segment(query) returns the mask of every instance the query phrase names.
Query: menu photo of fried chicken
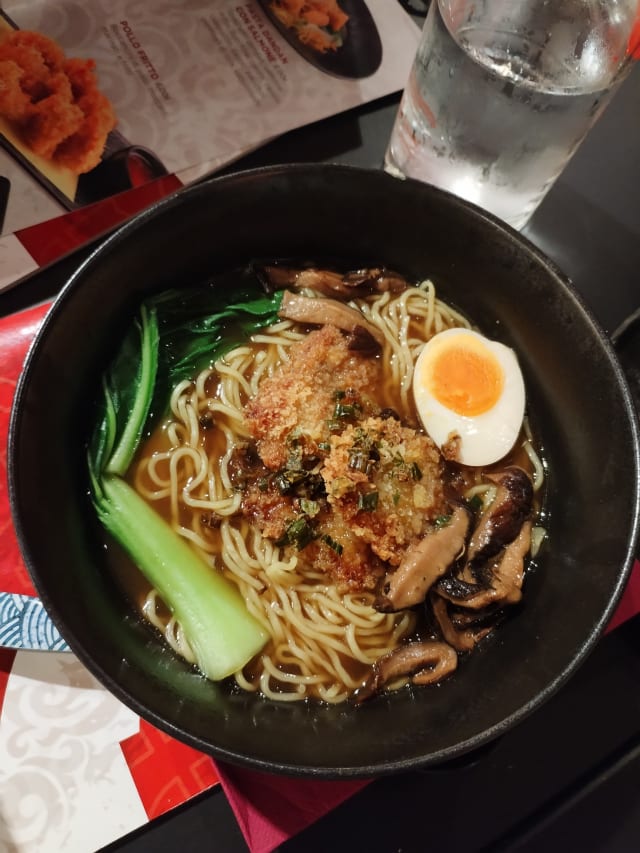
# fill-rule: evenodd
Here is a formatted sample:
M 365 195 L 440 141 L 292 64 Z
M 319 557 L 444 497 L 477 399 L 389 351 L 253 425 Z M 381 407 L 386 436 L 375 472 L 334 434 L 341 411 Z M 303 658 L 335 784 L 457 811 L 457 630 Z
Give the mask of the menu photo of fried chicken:
M 129 187 L 129 183 L 112 169 L 89 179 L 90 174 L 101 164 L 106 155 L 130 150 L 129 144 L 116 131 L 117 117 L 110 99 L 100 90 L 94 59 L 67 56 L 56 41 L 39 32 L 17 29 L 3 16 L 0 20 L 0 140 L 13 156 L 68 209 L 97 200 Z M 156 173 L 167 174 L 161 164 L 157 164 Z M 118 167 L 124 169 L 122 157 L 117 157 Z M 149 180 L 156 175 L 149 172 Z

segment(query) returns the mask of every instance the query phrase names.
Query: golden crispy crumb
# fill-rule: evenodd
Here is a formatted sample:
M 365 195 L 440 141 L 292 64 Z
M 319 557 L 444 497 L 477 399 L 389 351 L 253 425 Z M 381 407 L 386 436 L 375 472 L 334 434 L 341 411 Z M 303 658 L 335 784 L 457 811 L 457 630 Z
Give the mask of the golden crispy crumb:
M 287 438 L 294 429 L 301 431 L 300 442 L 305 456 L 318 455 L 318 444 L 329 440 L 330 434 L 328 425 L 335 407 L 335 391 L 351 388 L 362 394 L 364 408 L 372 410 L 372 405 L 368 399 L 369 391 L 380 381 L 381 371 L 380 363 L 375 359 L 350 351 L 342 333 L 331 325 L 310 333 L 299 343 L 290 348 L 290 361 L 261 383 L 259 393 L 245 408 L 245 419 L 252 436 L 257 440 L 259 453 L 266 467 L 276 470 L 284 466 L 288 455 Z
M 433 443 L 426 435 L 402 425 L 394 419 L 369 418 L 356 425 L 348 425 L 342 433 L 331 440 L 331 451 L 322 470 L 329 502 L 334 509 L 338 509 L 359 538 L 368 543 L 376 556 L 396 566 L 410 541 L 423 534 L 428 522 L 442 512 L 443 501 L 441 456 Z M 362 455 L 363 449 L 376 458 L 367 471 L 353 470 L 353 458 Z
M 351 352 L 342 333 L 328 325 L 290 346 L 290 361 L 261 382 L 258 394 L 245 407 L 246 423 L 256 442 L 260 468 L 237 461 L 247 474 L 252 466 L 253 476 L 244 477 L 243 514 L 259 527 L 266 537 L 284 542 L 297 552 L 299 562 L 314 571 L 326 573 L 341 591 L 373 590 L 389 565 L 398 566 L 407 547 L 423 535 L 435 517 L 444 513 L 442 456 L 427 435 L 391 417 L 382 417 L 375 399 L 383 375 L 379 360 Z M 305 471 L 301 492 L 287 485 L 294 471 Z M 315 477 L 314 494 L 307 493 L 310 474 Z M 298 452 L 292 469 L 292 451 Z

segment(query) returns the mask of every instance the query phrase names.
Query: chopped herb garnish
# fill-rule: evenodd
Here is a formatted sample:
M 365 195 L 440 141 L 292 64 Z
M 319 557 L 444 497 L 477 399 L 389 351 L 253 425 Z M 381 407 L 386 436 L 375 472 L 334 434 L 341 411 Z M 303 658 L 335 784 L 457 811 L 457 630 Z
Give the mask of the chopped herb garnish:
M 303 471 L 283 470 L 274 475 L 274 482 L 280 493 L 284 495 L 289 494 L 300 484 L 307 478 L 307 473 Z
M 446 526 L 450 523 L 451 519 L 451 515 L 442 515 L 437 517 L 434 521 L 434 525 L 436 529 L 440 529 Z
M 302 431 L 298 426 L 290 431 L 286 438 L 288 452 L 286 465 L 286 469 L 294 471 L 298 471 L 302 469 L 303 458 Z
M 327 534 L 324 534 L 319 538 L 338 555 L 342 555 L 343 551 L 343 546 L 339 543 L 335 541 L 332 537 Z
M 338 390 L 334 391 L 332 396 L 335 401 L 335 405 L 332 418 L 332 422 L 357 419 L 362 413 L 362 406 L 357 398 L 356 392 L 351 388 L 346 390 Z
M 316 501 L 303 498 L 300 501 L 300 508 L 302 512 L 306 515 L 311 518 L 315 517 L 320 511 L 320 504 Z
M 362 407 L 356 402 L 352 403 L 337 402 L 334 411 L 333 416 L 336 420 L 354 418 L 360 415 L 362 411 Z
M 377 491 L 374 491 L 358 495 L 358 510 L 362 511 L 371 512 L 377 508 L 379 495 Z
M 349 469 L 360 472 L 366 472 L 368 467 L 369 459 L 369 455 L 367 451 L 356 448 L 354 448 L 350 451 L 349 456 L 348 465 Z
M 401 496 L 399 492 L 395 491 L 393 494 L 393 502 L 394 506 L 398 506 L 399 502 L 400 502 Z
M 316 538 L 315 532 L 312 526 L 306 518 L 301 517 L 292 521 L 287 527 L 283 535 L 274 543 L 279 546 L 292 545 L 296 546 L 298 550 L 302 550 Z
M 326 494 L 324 480 L 320 474 L 303 470 L 295 471 L 285 469 L 278 472 L 273 476 L 273 481 L 281 495 L 293 495 L 306 498 L 313 500 Z
M 411 474 L 414 480 L 418 481 L 418 480 L 422 479 L 422 472 L 418 464 L 415 462 L 411 464 Z
M 318 442 L 317 446 L 320 451 L 329 453 L 331 449 L 331 446 L 329 442 Z
M 303 454 L 301 446 L 296 445 L 290 447 L 287 458 L 286 467 L 288 471 L 298 471 L 302 470 Z

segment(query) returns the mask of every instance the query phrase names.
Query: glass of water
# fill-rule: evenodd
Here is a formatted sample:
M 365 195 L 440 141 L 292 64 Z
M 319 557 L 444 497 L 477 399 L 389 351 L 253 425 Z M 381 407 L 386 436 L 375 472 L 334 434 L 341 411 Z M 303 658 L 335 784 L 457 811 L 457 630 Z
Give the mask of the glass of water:
M 637 0 L 432 0 L 410 77 L 402 98 L 385 158 L 385 170 L 399 177 L 412 177 L 437 185 L 489 210 L 517 229 L 522 229 L 634 63 L 640 20 Z

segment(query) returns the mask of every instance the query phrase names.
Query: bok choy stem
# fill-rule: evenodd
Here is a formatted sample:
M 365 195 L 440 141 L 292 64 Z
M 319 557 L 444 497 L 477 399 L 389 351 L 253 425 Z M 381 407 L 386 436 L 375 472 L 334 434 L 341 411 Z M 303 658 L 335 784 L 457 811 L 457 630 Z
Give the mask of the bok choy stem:
M 267 640 L 267 633 L 249 613 L 238 589 L 221 574 L 207 564 L 193 548 L 120 477 L 107 475 L 102 480 L 102 497 L 96 501 L 96 509 L 104 526 L 120 543 L 143 572 L 147 580 L 158 592 L 181 626 L 202 673 L 212 680 L 220 680 L 239 670 L 260 650 Z

